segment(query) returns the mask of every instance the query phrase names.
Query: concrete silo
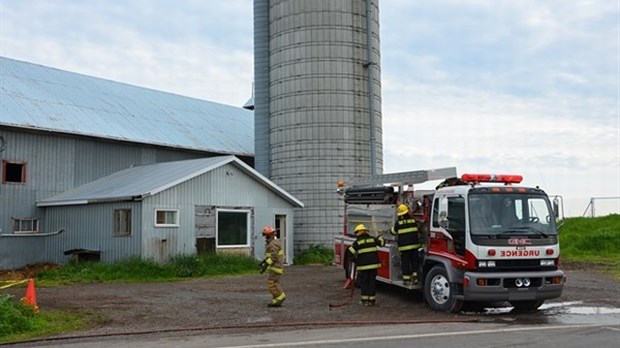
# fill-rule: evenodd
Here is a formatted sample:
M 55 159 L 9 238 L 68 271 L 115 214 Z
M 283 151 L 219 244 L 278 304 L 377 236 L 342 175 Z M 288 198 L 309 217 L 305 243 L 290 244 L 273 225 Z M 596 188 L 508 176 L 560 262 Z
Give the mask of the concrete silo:
M 295 248 L 300 251 L 317 244 L 331 246 L 335 234 L 341 233 L 343 224 L 343 204 L 335 193 L 337 181 L 352 177 L 383 173 L 381 113 L 379 27 L 378 0 L 254 0 L 255 93 L 254 98 L 255 126 L 255 168 L 304 202 L 306 207 L 295 212 Z

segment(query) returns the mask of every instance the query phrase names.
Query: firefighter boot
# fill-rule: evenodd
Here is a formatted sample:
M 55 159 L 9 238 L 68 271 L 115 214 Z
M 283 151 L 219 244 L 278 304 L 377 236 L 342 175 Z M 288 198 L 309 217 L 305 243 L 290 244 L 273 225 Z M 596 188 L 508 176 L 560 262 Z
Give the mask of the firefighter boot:
M 268 307 L 281 307 L 286 298 L 286 295 L 282 292 L 281 294 L 272 300 L 272 303 L 268 304 Z
M 411 279 L 411 284 L 413 285 L 417 285 L 418 283 L 418 279 L 417 272 L 414 272 Z

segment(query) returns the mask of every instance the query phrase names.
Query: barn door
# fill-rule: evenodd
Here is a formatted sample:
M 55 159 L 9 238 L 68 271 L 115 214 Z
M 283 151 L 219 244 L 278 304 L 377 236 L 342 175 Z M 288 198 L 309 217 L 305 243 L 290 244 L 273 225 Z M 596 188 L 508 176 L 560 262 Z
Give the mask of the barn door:
M 196 250 L 197 254 L 216 253 L 216 231 L 215 226 L 216 214 L 216 210 L 214 206 L 195 206 L 195 224 L 196 246 Z

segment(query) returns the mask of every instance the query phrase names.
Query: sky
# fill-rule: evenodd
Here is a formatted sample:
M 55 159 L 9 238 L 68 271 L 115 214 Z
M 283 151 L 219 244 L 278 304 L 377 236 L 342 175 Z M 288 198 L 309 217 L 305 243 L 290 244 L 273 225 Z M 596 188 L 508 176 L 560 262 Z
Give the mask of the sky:
M 590 199 L 596 196 L 595 205 L 597 216 L 620 211 L 620 0 L 379 0 L 380 22 L 384 173 L 448 167 L 456 167 L 459 173 L 513 173 L 524 175 L 523 185 L 542 187 L 549 195 L 562 197 L 565 216 L 590 215 Z M 229 105 L 241 106 L 251 97 L 253 74 L 253 0 L 0 0 L 0 56 Z

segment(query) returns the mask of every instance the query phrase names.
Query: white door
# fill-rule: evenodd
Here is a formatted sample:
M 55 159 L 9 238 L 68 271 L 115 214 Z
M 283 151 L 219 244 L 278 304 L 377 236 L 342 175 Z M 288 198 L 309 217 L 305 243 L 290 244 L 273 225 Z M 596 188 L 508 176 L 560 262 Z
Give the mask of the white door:
M 285 258 L 284 263 L 289 264 L 288 242 L 286 224 L 286 215 L 275 215 L 275 222 L 276 234 L 280 242 L 285 254 Z

